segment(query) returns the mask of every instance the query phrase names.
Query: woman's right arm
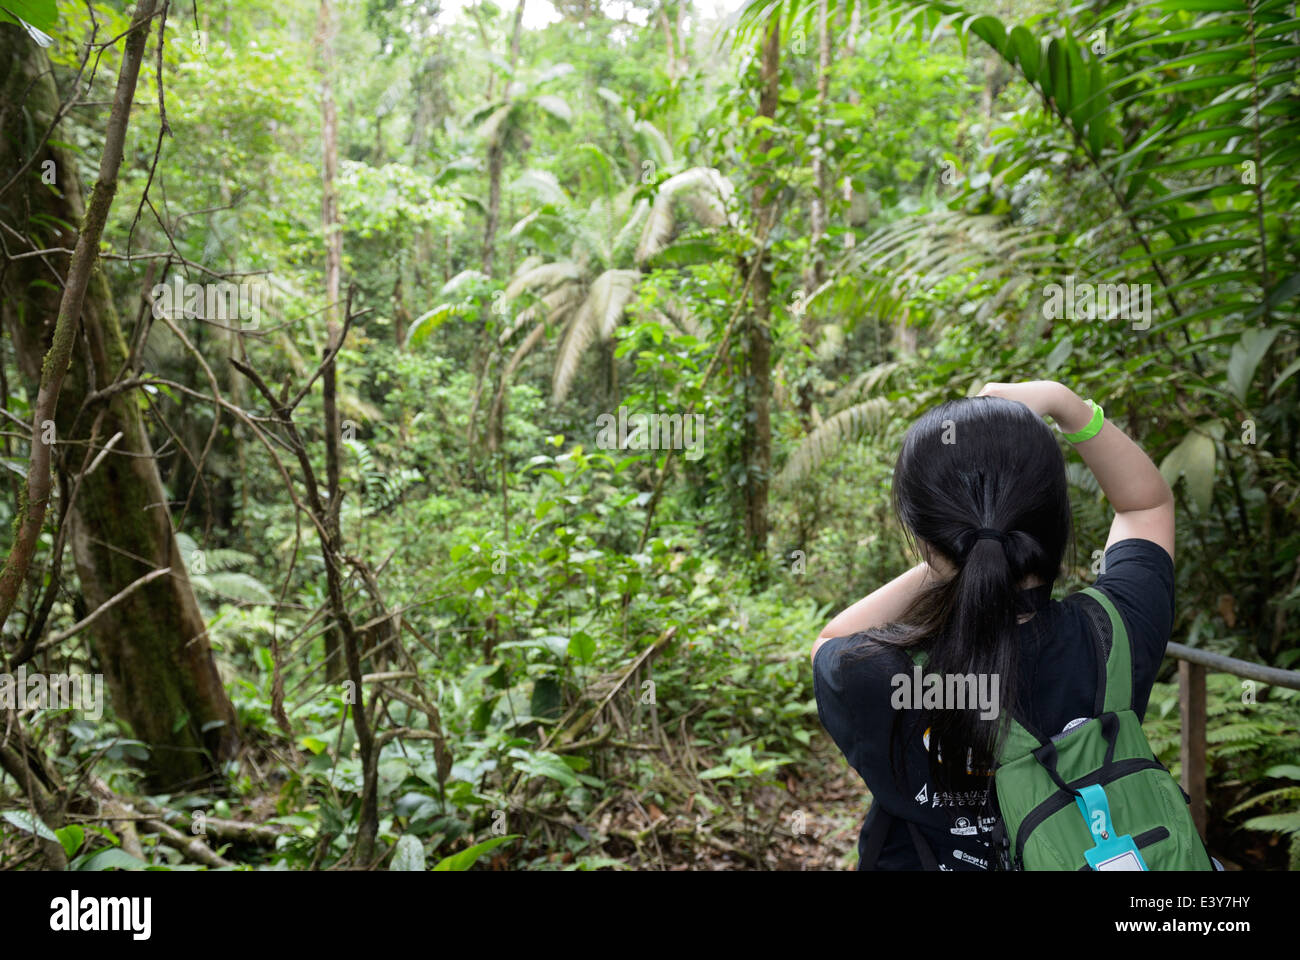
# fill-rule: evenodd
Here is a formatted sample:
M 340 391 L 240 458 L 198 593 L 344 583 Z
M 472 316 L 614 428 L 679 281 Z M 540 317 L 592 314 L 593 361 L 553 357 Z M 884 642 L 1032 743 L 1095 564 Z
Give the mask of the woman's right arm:
M 1175 545 L 1175 503 L 1172 491 L 1156 466 L 1141 448 L 1107 418 L 1097 436 L 1073 445 L 1097 479 L 1100 487 L 1116 513 L 1105 547 L 1130 538 L 1149 540 L 1163 547 L 1172 559 Z M 986 385 L 980 395 L 995 395 L 1022 402 L 1041 415 L 1050 416 L 1064 433 L 1077 432 L 1088 424 L 1092 416 L 1092 409 L 1067 386 L 1050 380 L 1015 384 L 993 383 Z

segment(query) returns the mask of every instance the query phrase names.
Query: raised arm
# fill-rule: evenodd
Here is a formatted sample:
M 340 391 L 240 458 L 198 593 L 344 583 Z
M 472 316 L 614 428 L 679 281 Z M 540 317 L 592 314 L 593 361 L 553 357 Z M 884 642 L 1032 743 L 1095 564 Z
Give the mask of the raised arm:
M 845 636 L 898 620 L 907 609 L 929 579 L 938 576 L 926 562 L 921 562 L 844 610 L 828 623 L 814 643 L 810 655 L 814 661 L 818 649 L 826 640 L 836 637 Z
M 1171 489 L 1155 465 L 1143 450 L 1107 418 L 1096 436 L 1073 445 L 1097 478 L 1100 488 L 1116 512 L 1105 547 L 1132 538 L 1149 540 L 1161 546 L 1173 557 L 1175 542 L 1175 502 Z M 979 395 L 994 395 L 1022 402 L 1041 415 L 1050 416 L 1064 433 L 1077 432 L 1089 423 L 1093 410 L 1069 387 L 1053 381 L 1032 381 L 1023 383 L 989 383 Z

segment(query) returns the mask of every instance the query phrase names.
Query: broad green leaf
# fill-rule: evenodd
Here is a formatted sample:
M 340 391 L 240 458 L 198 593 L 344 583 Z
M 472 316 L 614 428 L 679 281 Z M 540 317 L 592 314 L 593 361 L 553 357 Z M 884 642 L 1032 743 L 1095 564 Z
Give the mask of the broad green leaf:
M 113 869 L 132 870 L 145 869 L 148 865 L 143 861 L 129 854 L 117 847 L 112 847 L 91 855 L 83 860 L 79 859 L 70 869 L 80 871 L 103 871 Z
M 1007 49 L 1007 38 L 1005 30 L 1001 22 L 992 16 L 980 16 L 971 23 L 969 27 L 970 31 L 1001 53 Z
M 39 836 L 43 839 L 59 843 L 59 838 L 44 822 L 27 811 L 21 810 L 5 811 L 2 815 L 4 819 L 25 832 Z
M 596 649 L 596 641 L 585 632 L 579 631 L 569 640 L 568 651 L 569 655 L 581 663 L 589 663 L 595 655 Z
M 1300 834 L 1300 813 L 1293 812 L 1261 816 L 1246 821 L 1243 825 L 1246 829 L 1268 832 L 1282 832 L 1290 834 Z
M 520 764 L 520 769 L 527 773 L 532 777 L 543 776 L 557 781 L 565 787 L 576 787 L 581 784 L 574 775 L 571 769 L 561 758 L 554 754 L 541 753 Z
M 1008 52 L 1014 55 L 1014 59 L 1018 62 L 1027 80 L 1032 83 L 1037 78 L 1039 70 L 1040 44 L 1024 26 L 1016 26 L 1011 30 Z
M 55 832 L 68 857 L 73 857 L 84 841 L 85 831 L 80 825 L 71 824 L 59 829 Z
M 49 46 L 53 40 L 47 35 L 58 27 L 58 13 L 55 0 L 0 0 L 0 22 L 16 23 L 26 31 L 31 38 L 41 46 Z M 35 28 L 35 34 L 31 28 Z
M 1227 376 L 1231 391 L 1240 401 L 1244 402 L 1259 364 L 1280 331 L 1280 328 L 1247 330 L 1232 350 L 1228 364 Z
M 397 841 L 389 869 L 391 871 L 422 871 L 426 870 L 424 851 L 421 841 L 415 836 L 408 834 L 403 834 Z
M 1160 466 L 1160 472 L 1172 488 L 1180 476 L 1186 476 L 1188 493 L 1203 513 L 1210 510 L 1216 464 L 1216 447 L 1212 437 L 1197 430 L 1189 430 L 1183 440 L 1165 457 Z

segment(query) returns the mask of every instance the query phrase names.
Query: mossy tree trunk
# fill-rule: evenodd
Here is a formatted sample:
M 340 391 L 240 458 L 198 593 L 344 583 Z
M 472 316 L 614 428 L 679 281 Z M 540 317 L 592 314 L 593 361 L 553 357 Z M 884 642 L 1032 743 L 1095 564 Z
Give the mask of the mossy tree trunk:
M 127 389 L 87 404 L 87 398 L 112 384 L 126 364 L 128 351 L 105 276 L 96 268 L 87 287 L 68 370 L 56 407 L 54 461 L 65 496 L 72 490 L 74 477 L 87 462 L 87 444 L 98 450 L 120 432 L 121 437 L 95 468 L 82 478 L 67 516 L 69 541 L 86 608 L 93 611 L 153 570 L 171 569 L 108 608 L 88 629 L 118 717 L 150 748 L 149 777 L 151 789 L 172 790 L 209 779 L 239 746 L 236 716 L 214 663 L 204 621 L 176 543 L 168 503 L 141 414 L 139 392 Z M 60 105 L 47 55 L 17 28 L 0 23 L 0 181 L 7 181 L 36 147 L 35 137 L 47 127 Z M 30 396 L 34 396 L 55 328 L 69 256 L 56 253 L 10 260 L 0 268 L 0 319 L 10 337 Z M 42 249 L 75 247 L 79 234 L 67 225 L 84 223 L 86 207 L 70 153 L 47 143 L 24 175 L 0 200 L 0 216 Z
M 771 327 L 772 275 L 763 262 L 768 254 L 764 247 L 754 252 L 759 261 L 752 280 L 753 313 L 748 326 L 748 398 L 753 419 L 746 426 L 744 446 L 746 474 L 745 497 L 745 526 L 751 557 L 765 562 L 768 536 L 768 501 L 771 458 L 771 428 L 770 423 L 772 338 Z M 767 24 L 762 56 L 758 117 L 775 118 L 779 100 L 780 46 L 780 17 L 773 13 Z M 765 244 L 775 217 L 776 189 L 768 179 L 758 173 L 752 189 L 753 211 Z M 772 148 L 773 140 L 769 135 L 759 148 L 765 152 Z M 763 563 L 759 568 L 766 574 L 767 566 Z

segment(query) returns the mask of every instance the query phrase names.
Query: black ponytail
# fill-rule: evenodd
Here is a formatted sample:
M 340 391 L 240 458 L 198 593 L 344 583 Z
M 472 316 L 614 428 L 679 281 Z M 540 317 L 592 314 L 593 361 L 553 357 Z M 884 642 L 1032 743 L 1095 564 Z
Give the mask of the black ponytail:
M 1070 538 L 1071 518 L 1063 456 L 1050 427 L 1024 404 L 996 397 L 975 397 L 945 403 L 925 413 L 907 432 L 893 478 L 894 507 L 908 535 L 955 567 L 955 575 L 923 591 L 899 620 L 870 634 L 909 653 L 922 649 L 928 655 L 923 674 L 945 678 L 972 675 L 997 685 L 998 715 L 983 719 L 978 708 L 922 710 L 920 730 L 901 730 L 901 710 L 891 733 L 891 756 L 897 781 L 905 753 L 900 745 L 928 728 L 931 783 L 949 790 L 961 784 L 986 785 L 1010 711 L 1018 706 L 1020 655 L 1017 623 L 1021 584 L 1030 577 L 1050 585 L 1056 578 Z

